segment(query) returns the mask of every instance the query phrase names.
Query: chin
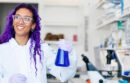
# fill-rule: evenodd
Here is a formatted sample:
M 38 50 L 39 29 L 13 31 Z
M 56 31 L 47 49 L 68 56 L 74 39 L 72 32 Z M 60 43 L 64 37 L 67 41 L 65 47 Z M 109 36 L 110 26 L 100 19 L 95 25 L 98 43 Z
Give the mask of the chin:
M 21 36 L 26 36 L 28 34 L 22 33 L 17 33 L 14 35 Z

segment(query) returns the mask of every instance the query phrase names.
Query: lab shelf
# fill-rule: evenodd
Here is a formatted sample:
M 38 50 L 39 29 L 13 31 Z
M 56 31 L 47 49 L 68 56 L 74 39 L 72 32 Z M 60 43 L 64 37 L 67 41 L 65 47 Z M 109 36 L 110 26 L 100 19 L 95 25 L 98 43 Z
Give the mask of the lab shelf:
M 116 18 L 108 20 L 97 26 L 97 29 L 101 29 L 105 27 L 104 26 L 111 24 L 120 20 L 117 19 Z
M 118 21 L 122 21 L 122 20 L 124 21 L 129 18 L 127 17 L 130 17 L 130 13 L 128 12 L 125 13 L 118 17 L 112 18 L 114 19 L 107 20 L 101 24 L 97 26 L 97 29 L 107 28 L 104 26 L 106 26 L 113 23 Z
M 130 49 L 130 46 L 126 46 L 128 47 L 122 47 L 110 48 L 100 48 L 100 50 L 125 50 L 123 49 L 127 50 L 125 49 Z
M 50 45 L 56 45 L 58 41 L 44 41 Z M 79 42 L 72 42 L 73 45 L 75 45 Z
M 54 45 L 59 41 L 44 41 L 49 44 L 54 44 Z
M 76 23 L 65 23 L 67 22 L 59 23 L 51 23 L 47 22 L 46 24 L 45 22 L 45 27 L 68 27 L 77 28 L 79 25 Z
M 72 3 L 68 2 L 60 3 L 48 3 L 50 2 L 47 3 L 43 6 L 48 7 L 80 7 L 82 5 L 80 3 L 72 2 L 74 3 L 70 2 Z
M 98 2 L 96 6 L 96 9 L 103 9 L 103 5 L 106 4 L 110 3 L 110 0 L 102 0 Z M 114 4 L 113 3 L 113 5 L 114 5 Z
M 98 2 L 98 4 L 96 6 L 97 9 L 102 7 L 104 5 L 106 1 L 104 0 L 100 1 L 102 2 Z

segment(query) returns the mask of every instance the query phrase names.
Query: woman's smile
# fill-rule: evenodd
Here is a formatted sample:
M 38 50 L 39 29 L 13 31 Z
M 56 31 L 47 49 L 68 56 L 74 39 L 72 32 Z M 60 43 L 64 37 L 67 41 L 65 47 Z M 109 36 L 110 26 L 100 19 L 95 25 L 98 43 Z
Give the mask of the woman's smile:
M 17 27 L 19 30 L 24 29 L 24 27 L 19 26 Z

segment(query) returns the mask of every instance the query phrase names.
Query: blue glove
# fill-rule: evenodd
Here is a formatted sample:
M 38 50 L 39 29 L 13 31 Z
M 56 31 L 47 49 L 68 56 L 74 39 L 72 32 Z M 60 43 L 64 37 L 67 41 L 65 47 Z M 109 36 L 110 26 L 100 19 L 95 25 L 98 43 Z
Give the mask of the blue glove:
M 72 43 L 70 41 L 66 41 L 62 39 L 63 40 L 60 40 L 57 44 L 57 46 L 61 49 L 65 51 L 68 51 L 70 53 L 72 50 Z
M 27 78 L 22 74 L 15 74 L 11 76 L 9 80 L 9 83 L 28 83 L 26 82 Z

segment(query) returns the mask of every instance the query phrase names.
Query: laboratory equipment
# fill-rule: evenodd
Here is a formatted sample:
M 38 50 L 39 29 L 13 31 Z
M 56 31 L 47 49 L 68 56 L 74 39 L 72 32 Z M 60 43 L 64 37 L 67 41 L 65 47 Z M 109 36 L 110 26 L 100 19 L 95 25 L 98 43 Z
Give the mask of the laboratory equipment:
M 119 79 L 114 80 L 114 79 L 110 79 L 110 78 L 108 79 L 104 77 L 100 71 L 100 70 L 97 69 L 89 60 L 89 58 L 83 54 L 81 55 L 84 62 L 86 63 L 86 67 L 89 67 L 87 68 L 88 70 L 87 70 L 88 78 L 91 81 L 91 83 L 120 83 L 118 82 Z M 108 52 L 113 54 L 113 51 L 111 50 L 111 52 Z M 114 57 L 111 57 L 114 58 Z M 105 62 L 106 63 L 106 61 Z M 106 56 L 105 57 L 106 57 Z M 106 59 L 106 58 L 105 59 Z
M 96 60 L 98 60 L 98 64 L 96 64 L 96 68 L 100 71 L 101 71 L 102 75 L 106 77 L 104 78 L 109 78 L 109 77 L 113 78 L 111 77 L 116 77 L 120 79 L 121 77 L 123 80 L 127 80 L 128 82 L 129 83 L 130 81 L 130 65 L 129 67 L 130 59 L 130 48 L 114 48 L 108 49 L 110 48 L 105 48 L 103 49 L 98 49 L 99 53 L 96 53 Z
M 91 82 L 92 83 L 99 83 L 100 80 L 103 80 L 101 81 L 105 80 L 103 76 L 101 74 L 96 68 L 89 60 L 88 57 L 83 54 L 80 56 L 82 56 L 82 60 L 85 62 L 87 69 L 87 73 Z
M 58 51 L 55 63 L 56 66 L 64 67 L 68 67 L 70 64 L 69 60 L 68 51 L 65 51 L 59 48 Z
M 126 49 L 120 49 L 116 50 L 117 57 L 120 63 L 121 67 L 121 75 L 123 79 L 128 81 L 129 83 L 130 81 L 130 65 L 129 67 L 130 59 L 130 49 L 128 48 L 124 48 Z
M 83 53 L 81 56 L 82 56 L 82 60 L 85 62 L 87 71 L 90 71 L 88 70 L 93 71 L 97 71 L 97 70 L 94 66 L 89 60 L 87 57 L 87 55 L 86 57 Z
M 100 71 L 102 75 L 106 78 L 119 77 L 121 76 L 121 68 L 120 63 L 117 58 L 116 55 L 115 50 L 112 49 L 114 48 L 108 49 L 110 48 L 105 48 L 99 49 L 101 48 L 95 48 L 95 56 L 96 62 L 95 67 L 98 68 L 96 69 Z

